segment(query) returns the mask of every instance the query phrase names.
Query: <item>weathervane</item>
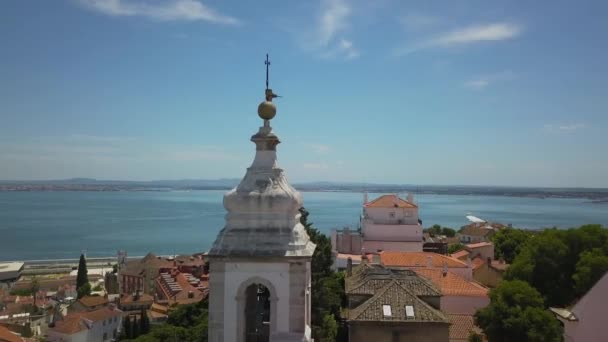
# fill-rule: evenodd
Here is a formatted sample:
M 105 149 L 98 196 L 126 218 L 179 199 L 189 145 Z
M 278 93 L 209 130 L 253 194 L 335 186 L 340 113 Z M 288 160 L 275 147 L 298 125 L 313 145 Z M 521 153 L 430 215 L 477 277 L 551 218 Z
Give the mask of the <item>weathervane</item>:
M 267 55 L 266 53 L 266 59 L 264 63 L 266 66 L 266 87 L 265 96 L 267 101 L 272 101 L 273 98 L 282 97 L 278 95 L 277 95 L 272 92 L 272 89 L 269 88 L 269 67 L 271 64 L 268 53 Z

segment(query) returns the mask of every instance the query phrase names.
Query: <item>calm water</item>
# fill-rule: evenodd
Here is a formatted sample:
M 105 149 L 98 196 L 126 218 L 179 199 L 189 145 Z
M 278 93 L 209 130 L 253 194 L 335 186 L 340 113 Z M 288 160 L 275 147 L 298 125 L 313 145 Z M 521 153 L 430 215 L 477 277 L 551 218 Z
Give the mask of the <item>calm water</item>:
M 0 192 L 0 260 L 25 260 L 51 258 L 77 258 L 81 250 L 86 250 L 89 256 L 105 256 L 114 255 L 118 249 L 126 249 L 130 255 L 143 255 L 149 251 L 159 254 L 192 253 L 207 250 L 223 225 L 225 212 L 222 203 L 223 191 L 193 191 L 189 192 Z M 415 197 L 420 205 L 420 213 L 425 227 L 436 223 L 457 228 L 467 223 L 464 215 L 469 212 L 484 219 L 512 224 L 517 227 L 534 228 L 553 226 L 566 228 L 588 223 L 600 223 L 608 226 L 608 204 L 593 204 L 585 199 L 539 199 L 485 196 L 422 195 Z M 304 204 L 311 213 L 310 219 L 321 231 L 328 232 L 333 228 L 349 225 L 356 226 L 362 199 L 361 193 L 304 192 Z

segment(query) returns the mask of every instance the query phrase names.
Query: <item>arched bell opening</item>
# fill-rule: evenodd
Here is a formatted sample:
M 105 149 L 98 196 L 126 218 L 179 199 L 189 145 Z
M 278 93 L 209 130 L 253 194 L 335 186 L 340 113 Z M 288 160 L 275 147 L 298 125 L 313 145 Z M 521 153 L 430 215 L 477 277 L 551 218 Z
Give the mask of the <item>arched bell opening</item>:
M 245 291 L 245 342 L 269 342 L 270 336 L 270 292 L 268 288 L 261 284 L 254 283 L 248 286 Z

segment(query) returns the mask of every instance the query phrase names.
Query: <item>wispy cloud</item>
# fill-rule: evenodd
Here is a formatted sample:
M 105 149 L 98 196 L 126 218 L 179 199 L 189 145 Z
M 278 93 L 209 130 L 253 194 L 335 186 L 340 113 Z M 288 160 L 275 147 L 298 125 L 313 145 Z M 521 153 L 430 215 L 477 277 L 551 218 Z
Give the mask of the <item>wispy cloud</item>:
M 305 144 L 305 146 L 312 150 L 314 152 L 318 154 L 327 154 L 331 149 L 328 145 L 320 144 Z
M 567 133 L 576 131 L 584 129 L 588 126 L 584 123 L 578 122 L 580 123 L 558 124 L 545 124 L 543 127 L 544 130 L 547 131 L 554 133 Z
M 497 73 L 479 76 L 465 81 L 463 85 L 468 88 L 476 90 L 482 90 L 491 85 L 496 83 L 508 81 L 513 80 L 516 76 L 514 72 L 508 71 Z
M 321 0 L 321 4 L 320 9 L 315 19 L 314 30 L 310 31 L 303 35 L 304 39 L 304 46 L 322 58 L 329 59 L 336 58 L 349 59 L 353 59 L 360 56 L 360 52 L 354 45 L 353 40 L 347 37 L 347 32 L 351 26 L 350 22 L 352 15 L 352 9 L 351 4 L 344 0 Z
M 110 16 L 139 16 L 161 21 L 205 21 L 213 23 L 235 25 L 241 22 L 237 19 L 230 16 L 224 15 L 196 0 L 166 0 L 153 2 L 125 0 L 79 0 L 85 7 Z
M 413 44 L 398 49 L 394 52 L 397 56 L 401 56 L 413 53 L 422 50 L 434 48 L 446 48 L 464 46 L 482 42 L 497 41 L 512 39 L 520 35 L 524 31 L 522 26 L 511 23 L 492 23 L 494 24 L 478 25 L 457 29 L 434 36 Z

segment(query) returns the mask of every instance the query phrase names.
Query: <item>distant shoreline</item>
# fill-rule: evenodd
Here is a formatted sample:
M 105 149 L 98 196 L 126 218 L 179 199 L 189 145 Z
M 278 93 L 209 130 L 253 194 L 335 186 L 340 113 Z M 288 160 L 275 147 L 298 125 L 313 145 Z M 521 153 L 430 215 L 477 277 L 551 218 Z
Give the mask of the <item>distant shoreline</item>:
M 599 204 L 608 203 L 608 189 L 584 189 L 570 188 L 566 189 L 554 188 L 531 188 L 467 186 L 410 186 L 388 185 L 337 185 L 295 184 L 295 188 L 303 192 L 348 192 L 361 193 L 365 192 L 374 193 L 404 193 L 411 192 L 415 194 L 434 195 L 488 196 L 496 196 L 546 199 L 550 198 L 572 198 L 589 199 L 590 203 Z M 123 191 L 130 192 L 159 192 L 182 191 L 207 191 L 211 190 L 220 191 L 227 191 L 233 188 L 233 185 L 200 186 L 168 186 L 129 184 L 80 184 L 26 183 L 10 182 L 12 183 L 0 183 L 0 192 L 119 192 Z

